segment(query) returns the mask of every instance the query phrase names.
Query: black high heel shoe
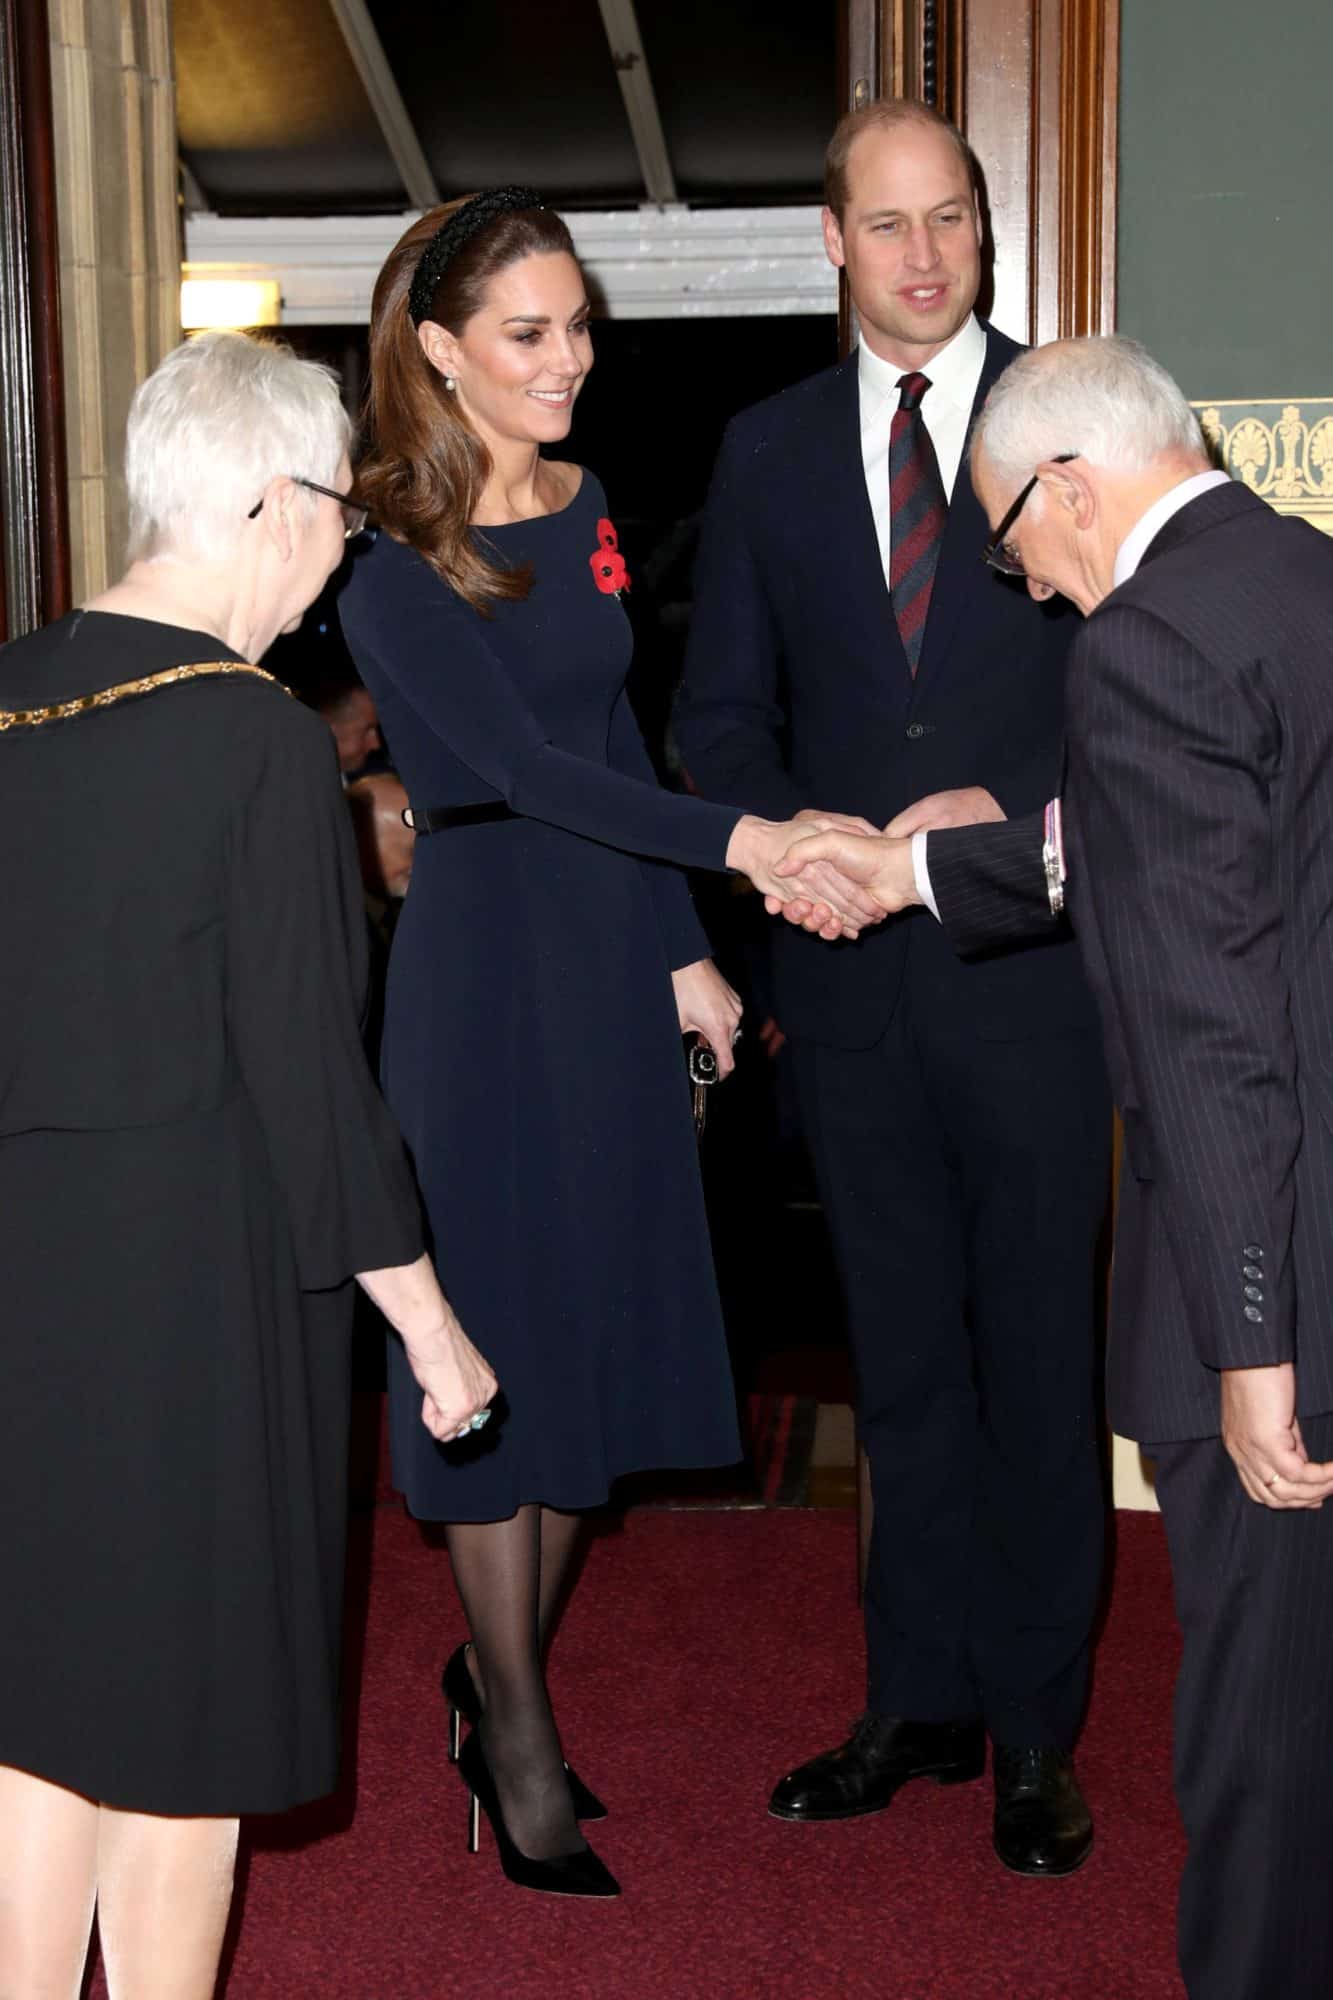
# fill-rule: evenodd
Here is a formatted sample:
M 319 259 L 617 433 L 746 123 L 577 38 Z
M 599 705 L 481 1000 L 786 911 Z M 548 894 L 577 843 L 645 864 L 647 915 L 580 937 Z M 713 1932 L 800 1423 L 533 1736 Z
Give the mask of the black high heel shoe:
M 475 1730 L 462 1745 L 457 1763 L 471 1794 L 468 1851 L 475 1854 L 480 1845 L 480 1813 L 484 1811 L 492 1827 L 504 1875 L 517 1886 L 556 1895 L 609 1898 L 620 1895 L 619 1883 L 589 1847 L 541 1860 L 526 1857 L 515 1845 L 504 1822 L 495 1783 Z
M 441 1690 L 449 1709 L 448 1755 L 453 1763 L 459 1763 L 463 1721 L 474 1728 L 482 1713 L 476 1689 L 466 1658 L 469 1642 L 465 1642 L 448 1659 L 441 1675 Z M 575 1818 L 581 1821 L 596 1821 L 608 1817 L 608 1809 L 567 1764 L 566 1771 Z

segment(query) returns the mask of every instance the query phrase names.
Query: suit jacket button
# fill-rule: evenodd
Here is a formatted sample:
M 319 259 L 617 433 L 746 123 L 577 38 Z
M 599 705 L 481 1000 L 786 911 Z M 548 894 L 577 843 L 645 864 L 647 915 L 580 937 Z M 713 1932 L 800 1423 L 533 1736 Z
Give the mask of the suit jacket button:
M 918 740 L 924 736 L 925 730 L 922 724 L 915 722 L 908 725 L 905 730 L 906 737 L 910 740 Z
M 1246 1244 L 1243 1250 L 1244 1258 L 1262 1261 L 1264 1254 L 1262 1247 L 1252 1244 Z
M 1253 1284 L 1249 1284 L 1244 1287 L 1244 1296 L 1247 1300 L 1257 1303 L 1263 1300 L 1263 1292 L 1259 1287 Z
M 1264 1275 L 1261 1268 L 1255 1265 L 1247 1263 L 1243 1268 L 1243 1275 L 1245 1279 L 1253 1281 L 1260 1280 Z
M 1263 1323 L 1263 1312 L 1256 1305 L 1247 1305 L 1244 1309 L 1244 1318 L 1253 1323 Z

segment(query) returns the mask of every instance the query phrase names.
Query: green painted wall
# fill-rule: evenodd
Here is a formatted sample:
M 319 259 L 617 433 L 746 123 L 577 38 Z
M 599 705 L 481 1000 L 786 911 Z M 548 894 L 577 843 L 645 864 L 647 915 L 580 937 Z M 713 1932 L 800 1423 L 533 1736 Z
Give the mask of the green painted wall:
M 1190 398 L 1333 397 L 1333 0 L 1122 0 L 1119 197 L 1118 325 L 1142 341 L 1178 378 Z

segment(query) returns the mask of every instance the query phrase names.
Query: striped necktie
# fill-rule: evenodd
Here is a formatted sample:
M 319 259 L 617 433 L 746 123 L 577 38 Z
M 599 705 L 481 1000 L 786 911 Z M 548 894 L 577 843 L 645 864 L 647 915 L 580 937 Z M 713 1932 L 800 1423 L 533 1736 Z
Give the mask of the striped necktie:
M 947 518 L 947 503 L 934 449 L 919 406 L 931 383 L 925 375 L 915 371 L 899 378 L 900 404 L 892 419 L 889 460 L 891 524 L 890 588 L 895 617 L 913 676 L 917 672 L 941 541 Z

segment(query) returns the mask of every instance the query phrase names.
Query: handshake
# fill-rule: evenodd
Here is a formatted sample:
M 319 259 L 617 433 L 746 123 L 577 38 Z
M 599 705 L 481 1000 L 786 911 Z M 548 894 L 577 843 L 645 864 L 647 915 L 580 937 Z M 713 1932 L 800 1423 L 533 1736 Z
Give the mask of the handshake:
M 747 875 L 764 896 L 767 912 L 829 940 L 857 937 L 861 930 L 920 902 L 912 859 L 912 836 L 917 832 L 1003 819 L 1005 815 L 989 792 L 978 786 L 932 794 L 899 813 L 882 831 L 863 818 L 806 809 L 787 822 L 774 823 L 746 815 L 737 824 L 727 851 L 727 865 Z

